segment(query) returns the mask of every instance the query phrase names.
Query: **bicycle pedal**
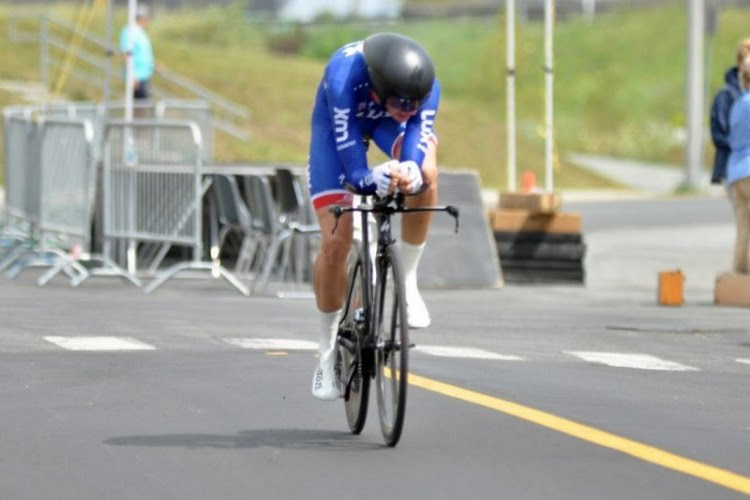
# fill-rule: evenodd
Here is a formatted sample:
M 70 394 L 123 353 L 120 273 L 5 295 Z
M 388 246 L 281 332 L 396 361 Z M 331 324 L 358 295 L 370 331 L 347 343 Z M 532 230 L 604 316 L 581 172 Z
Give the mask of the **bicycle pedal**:
M 410 343 L 408 346 L 409 349 L 416 347 L 416 344 L 414 343 Z

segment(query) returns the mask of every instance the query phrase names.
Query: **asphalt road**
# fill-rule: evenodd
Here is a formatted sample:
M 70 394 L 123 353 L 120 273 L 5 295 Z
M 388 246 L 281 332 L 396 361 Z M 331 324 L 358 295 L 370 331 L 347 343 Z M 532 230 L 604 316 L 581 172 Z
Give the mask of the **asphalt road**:
M 750 332 L 747 309 L 718 307 L 711 304 L 712 275 L 728 266 L 733 232 L 730 218 L 720 206 L 727 200 L 698 201 L 675 208 L 672 202 L 586 204 L 587 278 L 586 286 L 509 286 L 496 290 L 425 290 L 434 323 L 427 331 L 415 331 L 406 427 L 397 448 L 384 448 L 373 407 L 362 436 L 348 434 L 342 404 L 316 402 L 308 392 L 315 360 L 313 350 L 282 348 L 242 349 L 240 341 L 252 338 L 316 341 L 316 315 L 313 301 L 239 296 L 220 281 L 173 280 L 149 296 L 114 279 L 100 277 L 72 290 L 61 278 L 41 289 L 34 284 L 37 270 L 26 270 L 17 280 L 0 279 L 0 489 L 4 498 L 116 499 L 213 498 L 456 498 L 589 499 L 738 498 L 750 492 Z M 685 306 L 666 309 L 655 304 L 656 269 L 677 264 L 687 273 Z M 71 344 L 79 337 L 107 337 L 99 343 Z M 678 224 L 668 213 L 683 221 L 690 212 L 707 218 Z M 605 214 L 622 219 L 606 224 Z

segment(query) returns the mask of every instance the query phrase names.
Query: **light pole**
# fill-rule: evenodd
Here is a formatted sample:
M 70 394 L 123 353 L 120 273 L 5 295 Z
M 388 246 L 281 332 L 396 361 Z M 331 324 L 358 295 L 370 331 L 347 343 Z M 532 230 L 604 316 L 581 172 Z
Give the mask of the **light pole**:
M 508 191 L 513 192 L 516 188 L 516 135 L 515 126 L 516 122 L 515 107 L 515 0 L 507 0 L 506 9 L 506 67 L 507 71 L 506 80 L 506 106 L 507 148 L 507 169 Z
M 703 158 L 703 131 L 704 85 L 704 30 L 705 19 L 704 0 L 688 0 L 687 41 L 686 108 L 686 116 L 687 136 L 685 158 L 685 187 L 690 190 L 697 190 L 700 186 L 700 174 L 702 170 Z

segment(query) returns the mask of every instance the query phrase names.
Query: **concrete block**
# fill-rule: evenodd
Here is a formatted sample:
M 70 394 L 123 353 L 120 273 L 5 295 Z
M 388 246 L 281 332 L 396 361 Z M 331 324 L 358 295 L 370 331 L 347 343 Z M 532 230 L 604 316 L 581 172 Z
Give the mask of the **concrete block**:
M 454 233 L 454 219 L 444 213 L 434 213 L 427 244 L 418 271 L 418 282 L 420 287 L 447 288 L 499 288 L 503 283 L 497 248 L 487 217 L 482 198 L 478 174 L 474 170 L 452 171 L 440 170 L 438 205 L 456 205 L 460 212 L 460 225 L 458 234 Z M 394 233 L 400 241 L 400 217 L 395 217 L 394 222 Z

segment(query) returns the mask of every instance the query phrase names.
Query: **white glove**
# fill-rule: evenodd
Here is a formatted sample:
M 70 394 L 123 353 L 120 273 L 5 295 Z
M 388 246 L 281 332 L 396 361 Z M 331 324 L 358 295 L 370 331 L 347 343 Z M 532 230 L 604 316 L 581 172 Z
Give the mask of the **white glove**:
M 393 169 L 397 169 L 399 165 L 398 160 L 390 160 L 372 168 L 370 174 L 371 180 L 376 186 L 376 194 L 380 197 L 384 197 L 391 191 L 390 187 L 391 183 L 391 174 Z
M 423 182 L 422 174 L 416 162 L 412 161 L 400 162 L 399 169 L 400 173 L 404 175 L 408 180 L 408 193 L 416 193 L 422 186 Z

